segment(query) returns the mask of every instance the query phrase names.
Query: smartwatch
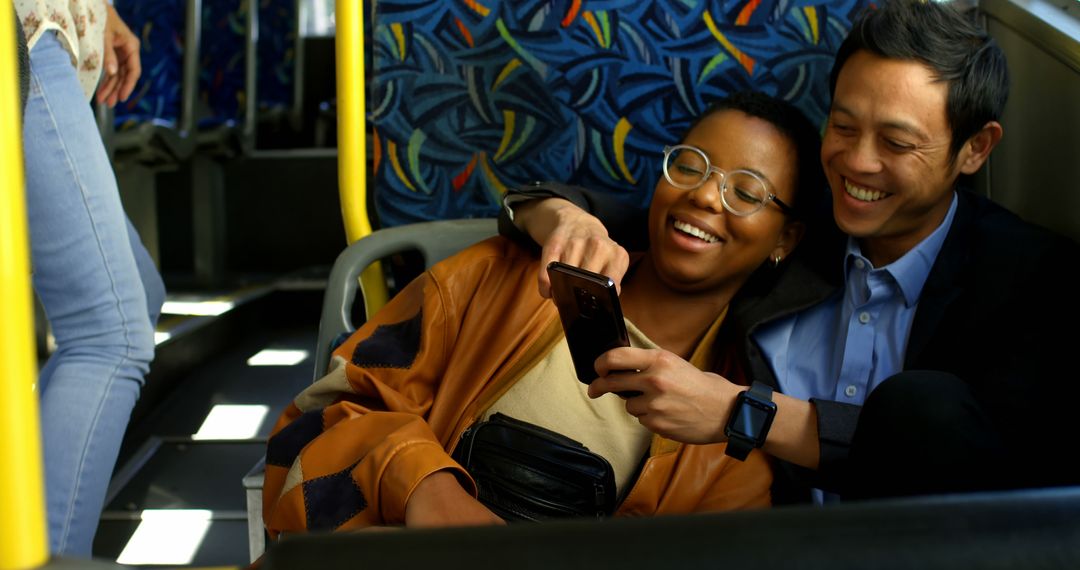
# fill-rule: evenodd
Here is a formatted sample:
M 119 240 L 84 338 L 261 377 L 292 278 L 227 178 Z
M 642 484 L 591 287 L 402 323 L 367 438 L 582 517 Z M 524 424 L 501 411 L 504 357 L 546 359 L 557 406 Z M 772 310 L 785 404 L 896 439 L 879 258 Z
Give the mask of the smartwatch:
M 764 443 L 776 413 L 777 406 L 772 400 L 772 388 L 760 382 L 753 382 L 749 390 L 741 392 L 737 397 L 734 407 L 725 429 L 725 435 L 728 439 L 726 454 L 740 460 L 744 460 L 752 449 L 761 447 Z

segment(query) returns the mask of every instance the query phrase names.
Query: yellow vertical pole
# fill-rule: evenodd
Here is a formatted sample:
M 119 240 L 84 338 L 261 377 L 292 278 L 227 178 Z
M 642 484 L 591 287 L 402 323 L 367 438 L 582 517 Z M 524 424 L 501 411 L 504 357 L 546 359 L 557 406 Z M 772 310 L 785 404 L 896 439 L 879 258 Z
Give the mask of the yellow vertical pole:
M 372 231 L 367 215 L 366 202 L 366 128 L 364 79 L 363 2 L 359 0 L 336 2 L 336 75 L 338 100 L 339 182 L 342 209 L 348 243 L 354 242 Z
M 366 118 L 364 50 L 363 0 L 339 0 L 336 4 L 336 74 L 338 106 L 338 154 L 340 199 L 347 240 L 350 244 L 372 232 L 367 210 L 367 179 Z M 368 316 L 385 303 L 388 296 L 380 265 L 374 264 L 361 275 L 361 282 Z
M 33 390 L 36 368 L 34 351 L 24 178 L 21 144 L 21 116 L 17 82 L 13 10 L 0 8 L 0 171 L 3 181 L 0 185 L 0 303 L 4 314 L 0 321 L 0 466 L 0 524 L 0 569 L 25 568 L 43 565 L 48 560 L 37 396 Z

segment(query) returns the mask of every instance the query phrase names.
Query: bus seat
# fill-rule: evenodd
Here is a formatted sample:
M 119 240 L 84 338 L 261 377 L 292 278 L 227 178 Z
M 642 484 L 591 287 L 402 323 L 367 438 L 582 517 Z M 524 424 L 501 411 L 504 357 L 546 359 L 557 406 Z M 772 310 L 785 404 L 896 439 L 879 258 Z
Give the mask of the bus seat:
M 241 155 L 250 155 L 255 146 L 253 105 L 255 44 L 257 32 L 258 11 L 250 8 L 251 2 L 247 0 L 215 0 L 204 4 L 200 19 L 203 29 L 199 50 L 199 88 L 196 137 L 197 149 L 191 161 L 191 189 L 193 198 L 194 270 L 195 283 L 209 287 L 220 287 L 227 283 L 226 208 L 227 199 L 226 176 L 226 162 Z
M 155 262 L 160 263 L 156 187 L 157 172 L 174 168 L 192 156 L 195 146 L 194 125 L 195 91 L 198 71 L 197 50 L 187 48 L 198 43 L 200 27 L 197 15 L 201 12 L 202 0 L 116 0 L 114 5 L 119 15 L 139 38 L 142 73 L 131 96 L 111 109 L 103 105 L 97 107 L 99 125 L 116 173 L 118 185 L 125 209 Z
M 300 112 L 294 108 L 297 66 L 296 61 L 299 20 L 299 0 L 262 0 L 255 2 L 256 10 L 251 10 L 252 3 L 247 0 L 223 0 L 204 6 L 203 19 L 204 31 L 201 49 L 200 97 L 199 146 L 211 154 L 230 156 L 242 152 L 250 154 L 256 147 L 257 122 L 279 126 L 287 121 L 298 130 Z
M 456 3 L 420 3 L 410 0 L 385 0 L 374 3 L 372 24 L 373 80 L 367 105 L 372 128 L 374 211 L 382 227 L 433 219 L 493 216 L 506 188 L 540 179 L 555 179 L 625 196 L 629 202 L 646 205 L 660 170 L 660 149 L 674 142 L 712 99 L 741 90 L 760 90 L 789 100 L 822 125 L 829 103 L 828 77 L 834 54 L 854 19 L 870 2 L 866 0 L 712 0 L 685 3 L 648 0 L 629 2 L 519 2 L 484 0 Z
M 262 0 L 259 4 L 259 32 L 257 48 L 258 60 L 257 87 L 257 109 L 260 120 L 275 123 L 287 120 L 294 131 L 300 129 L 297 90 L 300 4 L 299 0 Z
M 198 116 L 198 145 L 202 151 L 219 156 L 235 156 L 245 147 L 242 128 L 247 124 L 247 101 L 250 91 L 247 74 L 249 50 L 247 45 L 255 39 L 250 33 L 256 16 L 246 0 L 215 0 L 204 5 L 201 18 L 203 30 L 199 51 Z
M 193 118 L 196 63 L 194 50 L 185 50 L 185 46 L 197 43 L 199 27 L 192 17 L 201 8 L 201 0 L 116 0 L 114 5 L 118 13 L 141 41 L 140 52 L 143 72 L 130 99 L 115 106 L 112 124 L 115 132 L 107 134 L 110 144 L 119 158 L 131 158 L 145 164 L 177 163 L 190 155 L 195 145 L 190 136 Z
M 359 276 L 370 264 L 396 253 L 413 250 L 419 251 L 423 257 L 425 269 L 468 246 L 497 233 L 495 220 L 488 218 L 474 219 L 442 220 L 411 224 L 378 230 L 347 247 L 338 257 L 332 268 L 325 293 L 316 350 L 315 378 L 322 377 L 326 372 L 334 343 L 342 334 L 354 332 L 358 323 L 352 323 L 352 309 L 357 293 Z
M 314 380 L 325 375 L 332 352 L 343 335 L 353 332 L 360 323 L 353 323 L 353 307 L 357 296 L 360 273 L 373 263 L 396 254 L 417 250 L 422 256 L 425 269 L 469 246 L 497 233 L 496 219 L 491 218 L 475 219 L 443 220 L 403 225 L 398 227 L 380 229 L 348 246 L 337 258 L 331 270 L 324 297 L 315 354 Z M 264 463 L 261 459 L 242 479 L 246 497 L 249 529 L 249 549 L 252 561 L 262 554 L 265 544 L 262 517 L 262 496 Z

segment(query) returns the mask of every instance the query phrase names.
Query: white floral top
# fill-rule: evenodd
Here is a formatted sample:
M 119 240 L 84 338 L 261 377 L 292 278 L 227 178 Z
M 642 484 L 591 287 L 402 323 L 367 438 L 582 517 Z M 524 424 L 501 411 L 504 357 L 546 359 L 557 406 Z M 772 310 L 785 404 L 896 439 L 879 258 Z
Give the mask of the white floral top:
M 93 95 L 102 72 L 105 24 L 107 16 L 105 0 L 14 0 L 14 6 L 23 26 L 28 45 L 31 49 L 42 34 L 49 30 L 57 30 L 59 38 L 72 56 L 72 64 L 76 67 L 80 83 L 88 99 Z

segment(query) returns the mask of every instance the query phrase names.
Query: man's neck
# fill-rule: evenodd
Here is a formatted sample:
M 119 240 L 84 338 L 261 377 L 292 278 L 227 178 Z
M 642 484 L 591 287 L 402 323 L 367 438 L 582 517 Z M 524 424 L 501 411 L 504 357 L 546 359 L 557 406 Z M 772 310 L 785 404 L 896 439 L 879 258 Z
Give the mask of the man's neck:
M 950 199 L 926 214 L 927 218 L 934 219 L 933 223 L 927 224 L 908 232 L 892 235 L 859 238 L 858 242 L 862 255 L 868 259 L 875 268 L 881 268 L 894 262 L 902 257 L 915 248 L 938 229 L 944 222 L 949 212 L 954 198 L 952 193 Z

